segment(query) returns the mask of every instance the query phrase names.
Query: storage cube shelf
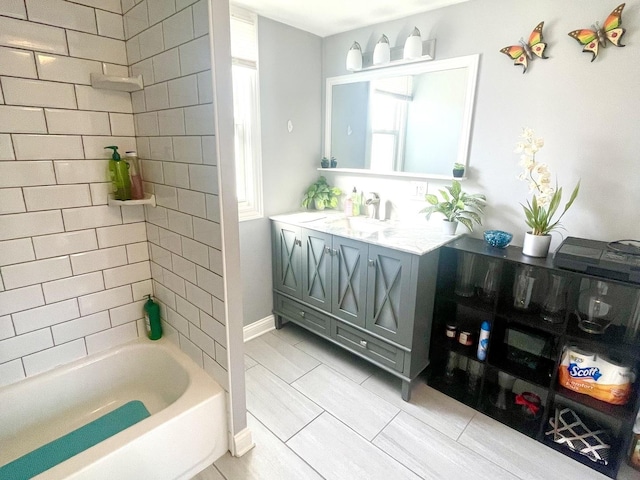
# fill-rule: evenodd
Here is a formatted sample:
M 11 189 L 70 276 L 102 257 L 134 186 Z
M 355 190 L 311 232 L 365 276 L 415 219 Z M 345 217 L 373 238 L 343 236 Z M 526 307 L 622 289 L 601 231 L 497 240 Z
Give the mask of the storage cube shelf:
M 494 248 L 477 239 L 463 237 L 441 247 L 436 293 L 427 378 L 430 386 L 614 479 L 621 465 L 625 461 L 632 436 L 631 428 L 638 411 L 638 379 L 634 382 L 630 399 L 626 405 L 616 405 L 567 389 L 558 382 L 558 373 L 564 348 L 570 346 L 608 357 L 640 373 L 640 342 L 638 338 L 625 339 L 627 325 L 640 285 L 554 268 L 551 256 L 541 259 L 523 256 L 520 247 Z M 612 432 L 611 454 L 608 465 L 599 464 L 556 443 L 545 434 L 551 430 L 549 419 L 554 417 L 556 408 L 573 408 L 580 417 L 595 421 Z M 526 311 L 515 309 L 513 287 L 517 269 L 522 266 L 532 266 L 538 279 L 537 287 L 547 287 L 545 279 L 552 274 L 561 274 L 567 281 L 564 297 L 565 305 L 559 323 L 550 323 L 541 318 L 540 311 L 544 290 L 530 291 L 531 305 Z M 589 334 L 578 327 L 578 300 L 586 282 L 605 281 L 617 295 L 619 317 L 603 334 Z M 481 285 L 489 262 L 499 262 L 497 295 L 488 302 L 481 299 L 477 288 L 471 297 L 463 297 L 455 294 L 457 266 L 462 252 L 474 256 L 474 285 Z M 498 391 L 499 371 L 515 378 L 514 392 L 532 391 L 541 398 L 541 413 L 533 418 L 522 413 L 521 406 L 513 404 L 514 394 L 510 394 L 506 410 L 496 407 L 495 400 Z M 481 322 L 487 320 L 491 325 L 490 341 L 478 388 L 470 392 L 466 370 L 470 360 L 477 361 L 477 337 Z M 465 346 L 446 336 L 446 327 L 451 324 L 475 334 L 473 346 Z M 532 344 L 543 346 L 538 357 L 525 354 L 518 358 L 513 347 L 513 339 L 519 336 Z M 457 355 L 458 368 L 446 375 L 446 365 L 451 352 Z

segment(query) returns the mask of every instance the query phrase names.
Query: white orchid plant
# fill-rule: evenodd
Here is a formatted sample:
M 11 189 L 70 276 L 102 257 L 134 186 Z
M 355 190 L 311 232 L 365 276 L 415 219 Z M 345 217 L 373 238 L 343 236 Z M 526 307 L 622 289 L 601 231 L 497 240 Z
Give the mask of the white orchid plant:
M 532 194 L 531 201 L 527 200 L 526 205 L 522 204 L 525 215 L 525 222 L 531 229 L 531 235 L 546 235 L 555 229 L 561 227 L 560 221 L 575 200 L 579 191 L 580 181 L 575 187 L 568 202 L 558 217 L 554 219 L 562 198 L 562 187 L 558 188 L 556 180 L 555 188 L 551 183 L 551 173 L 547 164 L 536 162 L 536 154 L 544 145 L 543 138 L 536 138 L 533 130 L 525 127 L 516 146 L 515 152 L 521 154 L 520 166 L 524 169 L 518 178 L 529 183 L 529 189 Z

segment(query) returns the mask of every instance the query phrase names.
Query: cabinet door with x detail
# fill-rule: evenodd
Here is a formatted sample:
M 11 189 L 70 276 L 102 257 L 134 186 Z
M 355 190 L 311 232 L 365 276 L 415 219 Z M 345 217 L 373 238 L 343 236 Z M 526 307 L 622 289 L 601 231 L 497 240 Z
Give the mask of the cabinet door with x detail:
M 331 311 L 331 280 L 332 236 L 326 233 L 311 230 L 303 229 L 303 248 L 302 252 L 303 272 L 302 300 L 316 307 L 321 308 L 327 311 Z
M 331 312 L 338 317 L 354 325 L 365 328 L 365 320 L 367 277 L 367 260 L 368 244 L 340 237 L 334 236 L 332 248 L 332 305 Z
M 413 307 L 414 303 L 411 275 L 413 254 L 382 248 L 370 244 L 368 259 L 368 277 L 366 323 L 367 330 L 376 333 L 401 345 L 410 346 L 411 342 L 413 323 Z
M 302 277 L 301 248 L 302 244 L 301 233 L 301 229 L 284 223 L 274 222 L 273 235 L 273 256 L 275 263 L 273 279 L 274 288 L 280 291 L 300 299 L 302 295 Z

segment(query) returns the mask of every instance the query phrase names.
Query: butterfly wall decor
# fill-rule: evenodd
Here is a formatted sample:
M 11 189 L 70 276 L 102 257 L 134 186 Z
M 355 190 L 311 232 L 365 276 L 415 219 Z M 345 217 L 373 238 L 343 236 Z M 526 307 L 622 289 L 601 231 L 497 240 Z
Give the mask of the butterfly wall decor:
M 522 65 L 524 74 L 527 70 L 529 60 L 533 59 L 533 54 L 543 59 L 549 58 L 544 56 L 544 51 L 547 45 L 543 42 L 542 29 L 545 22 L 540 22 L 531 33 L 528 42 L 525 42 L 521 37 L 519 45 L 515 45 L 502 48 L 500 52 L 505 54 L 514 60 L 514 65 Z
M 625 2 L 613 10 L 605 21 L 601 28 L 598 22 L 589 29 L 582 29 L 571 31 L 568 35 L 578 41 L 583 47 L 583 52 L 588 52 L 592 53 L 592 63 L 598 55 L 600 45 L 605 48 L 607 39 L 614 45 L 620 47 L 625 46 L 620 43 L 622 37 L 626 30 L 621 27 L 622 21 L 621 17 Z

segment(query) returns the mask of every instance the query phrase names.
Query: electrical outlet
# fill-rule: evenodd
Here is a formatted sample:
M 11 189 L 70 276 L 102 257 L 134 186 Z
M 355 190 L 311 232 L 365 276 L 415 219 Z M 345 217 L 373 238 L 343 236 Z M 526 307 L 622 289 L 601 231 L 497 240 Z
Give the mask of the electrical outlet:
M 410 195 L 412 199 L 419 200 L 424 200 L 425 195 L 427 192 L 427 182 L 415 181 L 410 181 L 410 190 L 411 194 Z

